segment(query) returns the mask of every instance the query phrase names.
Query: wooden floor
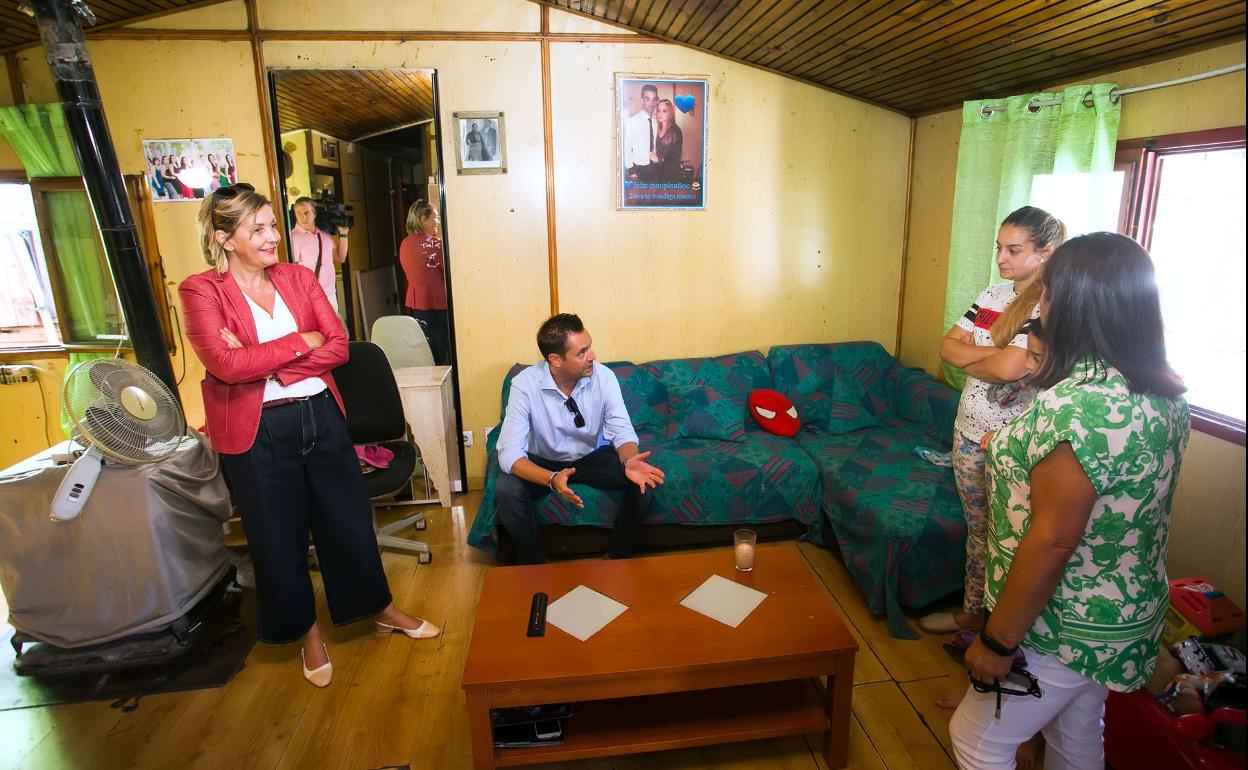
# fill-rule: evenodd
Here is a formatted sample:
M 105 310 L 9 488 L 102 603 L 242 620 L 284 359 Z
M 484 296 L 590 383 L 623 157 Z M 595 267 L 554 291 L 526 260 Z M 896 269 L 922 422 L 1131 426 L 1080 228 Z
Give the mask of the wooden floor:
M 445 634 L 431 642 L 375 636 L 367 622 L 327 631 L 335 679 L 329 688 L 317 691 L 301 678 L 297 646 L 256 645 L 243 670 L 224 688 L 145 697 L 138 711 L 125 715 L 105 702 L 0 711 L 0 769 L 123 768 L 299 769 L 469 768 L 471 764 L 464 695 L 459 685 L 487 555 L 465 545 L 467 529 L 481 493 L 458 495 L 453 509 L 428 508 L 429 527 L 422 535 L 434 548 L 433 564 L 419 565 L 415 556 L 386 552 L 384 561 L 393 594 L 401 607 L 441 624 Z M 890 638 L 884 620 L 871 616 L 845 568 L 825 549 L 804 543 L 800 549 L 825 584 L 860 644 L 854 679 L 849 765 L 856 770 L 937 770 L 954 767 L 948 737 L 949 713 L 933 705 L 935 697 L 965 687 L 965 675 L 939 647 L 944 638 L 903 641 Z M 825 768 L 816 735 L 546 766 L 573 770 L 651 770 L 721 768 L 788 770 Z

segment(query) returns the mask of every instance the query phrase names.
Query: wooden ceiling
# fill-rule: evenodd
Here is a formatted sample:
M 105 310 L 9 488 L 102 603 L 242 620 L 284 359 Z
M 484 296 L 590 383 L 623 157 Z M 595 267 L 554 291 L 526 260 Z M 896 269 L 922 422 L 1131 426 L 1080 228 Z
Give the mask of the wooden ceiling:
M 279 128 L 281 132 L 302 129 L 313 129 L 343 140 L 352 141 L 433 118 L 433 89 L 430 72 L 423 70 L 292 70 L 274 72 Z
M 96 23 L 87 29 L 107 28 L 155 17 L 197 6 L 205 5 L 204 0 L 87 0 L 87 5 L 96 16 Z M 36 43 L 40 39 L 35 19 L 18 10 L 18 0 L 0 0 L 0 50 Z
M 533 0 L 538 2 L 768 69 L 913 115 L 951 107 L 970 99 L 1000 97 L 1056 85 L 1244 36 L 1246 3 L 1212 0 L 839 0 Z

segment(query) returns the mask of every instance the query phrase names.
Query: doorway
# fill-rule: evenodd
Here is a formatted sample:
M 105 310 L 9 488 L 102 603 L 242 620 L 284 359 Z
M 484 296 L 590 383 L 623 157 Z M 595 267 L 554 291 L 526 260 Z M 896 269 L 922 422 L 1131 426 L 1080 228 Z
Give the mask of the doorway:
M 404 338 L 418 343 L 410 365 L 449 367 L 455 416 L 455 439 L 463 436 L 450 281 L 451 250 L 443 229 L 445 223 L 436 71 L 424 69 L 269 70 L 269 75 L 281 185 L 279 193 L 290 259 L 317 271 L 352 340 L 371 340 L 379 319 L 398 316 L 413 318 L 408 324 L 421 332 Z M 453 442 L 452 482 L 456 492 L 465 489 L 462 439 Z

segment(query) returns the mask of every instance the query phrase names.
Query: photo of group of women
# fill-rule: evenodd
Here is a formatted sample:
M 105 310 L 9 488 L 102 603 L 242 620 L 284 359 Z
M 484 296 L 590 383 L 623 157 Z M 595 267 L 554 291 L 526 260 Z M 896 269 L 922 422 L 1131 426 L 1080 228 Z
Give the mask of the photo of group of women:
M 675 79 L 654 77 L 616 75 L 617 108 L 616 129 L 618 156 L 618 183 L 617 200 L 619 209 L 651 209 L 655 208 L 700 209 L 705 207 L 704 172 L 705 168 L 707 80 L 703 79 Z
M 155 201 L 160 202 L 201 200 L 219 188 L 238 181 L 232 138 L 194 139 L 193 138 L 148 140 L 143 141 L 147 178 Z

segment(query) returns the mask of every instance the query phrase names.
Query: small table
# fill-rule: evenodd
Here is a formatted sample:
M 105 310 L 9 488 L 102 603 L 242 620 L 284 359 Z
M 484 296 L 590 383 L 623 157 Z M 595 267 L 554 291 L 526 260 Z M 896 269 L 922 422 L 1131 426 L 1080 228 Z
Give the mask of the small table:
M 457 431 L 449 365 L 429 367 L 401 367 L 394 370 L 395 377 L 401 396 L 405 416 L 430 477 L 437 491 L 440 505 L 445 508 L 451 507 L 452 479 L 460 477 Z
M 792 542 L 759 547 L 755 572 L 737 573 L 730 548 L 623 560 L 588 560 L 522 567 L 495 567 L 487 569 L 462 682 L 467 697 L 474 767 L 489 768 L 638 753 L 817 732 L 824 733 L 823 753 L 830 769 L 846 765 L 853 667 L 857 644 L 841 620 L 829 595 Z M 525 636 L 531 596 L 541 590 L 553 602 L 581 583 L 630 607 L 584 643 L 548 623 L 545 637 Z M 558 745 L 495 749 L 492 738 L 490 709 L 573 701 L 575 715 L 564 722 L 564 743 Z M 678 604 L 713 573 L 767 593 L 768 597 L 735 629 Z

